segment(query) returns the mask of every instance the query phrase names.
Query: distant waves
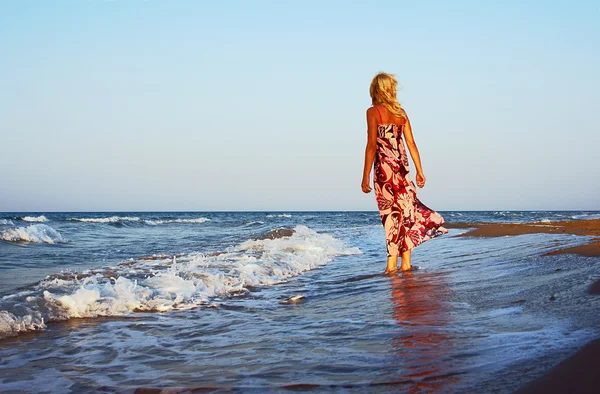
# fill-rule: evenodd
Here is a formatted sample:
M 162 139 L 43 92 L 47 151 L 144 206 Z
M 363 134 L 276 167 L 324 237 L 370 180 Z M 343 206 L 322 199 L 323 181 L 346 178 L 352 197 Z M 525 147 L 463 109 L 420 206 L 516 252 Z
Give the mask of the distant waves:
M 127 222 L 133 222 L 143 224 L 152 225 L 156 225 L 178 223 L 202 223 L 212 220 L 205 217 L 194 218 L 190 218 L 164 219 L 165 220 L 157 219 L 143 219 L 138 217 L 124 216 L 111 216 L 109 217 L 83 218 L 68 218 L 67 221 L 75 221 L 89 223 L 104 223 L 115 224 Z
M 17 220 L 19 220 L 29 222 L 47 222 L 48 220 L 48 218 L 46 216 L 42 215 L 38 216 L 16 216 L 12 219 Z
M 61 235 L 59 231 L 47 224 L 33 224 L 26 226 L 18 226 L 17 222 L 49 222 L 49 218 L 43 216 L 16 216 L 11 219 L 0 219 L 0 240 L 15 243 L 34 243 L 49 244 L 66 243 L 67 239 Z M 128 223 L 153 226 L 169 224 L 200 224 L 212 220 L 206 217 L 190 218 L 156 219 L 144 219 L 132 216 L 111 216 L 109 217 L 75 218 L 67 218 L 66 221 L 72 221 L 84 223 L 89 223 L 119 225 L 124 225 Z

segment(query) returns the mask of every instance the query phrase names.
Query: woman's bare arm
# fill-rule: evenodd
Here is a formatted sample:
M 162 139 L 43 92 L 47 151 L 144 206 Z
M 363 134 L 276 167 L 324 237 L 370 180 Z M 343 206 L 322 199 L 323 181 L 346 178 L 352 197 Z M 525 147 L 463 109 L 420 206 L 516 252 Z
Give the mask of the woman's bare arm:
M 369 193 L 372 189 L 370 185 L 370 178 L 377 149 L 377 121 L 376 108 L 372 107 L 366 111 L 367 123 L 368 128 L 367 131 L 367 142 L 365 150 L 365 157 L 363 175 L 361 186 L 363 193 Z
M 424 187 L 426 179 L 423 172 L 421 161 L 418 149 L 414 140 L 411 126 L 408 117 L 406 117 L 406 123 L 404 127 L 404 135 L 407 147 L 409 151 L 415 165 L 416 169 L 416 180 L 417 186 L 421 188 Z

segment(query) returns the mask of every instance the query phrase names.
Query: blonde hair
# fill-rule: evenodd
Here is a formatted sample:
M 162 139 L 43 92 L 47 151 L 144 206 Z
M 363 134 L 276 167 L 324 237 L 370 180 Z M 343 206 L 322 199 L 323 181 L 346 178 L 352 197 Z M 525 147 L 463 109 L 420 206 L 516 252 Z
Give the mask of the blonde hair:
M 405 118 L 405 113 L 397 99 L 396 93 L 398 84 L 394 75 L 383 72 L 379 72 L 373 79 L 370 86 L 370 95 L 372 99 L 372 105 L 381 105 L 387 108 L 395 117 Z

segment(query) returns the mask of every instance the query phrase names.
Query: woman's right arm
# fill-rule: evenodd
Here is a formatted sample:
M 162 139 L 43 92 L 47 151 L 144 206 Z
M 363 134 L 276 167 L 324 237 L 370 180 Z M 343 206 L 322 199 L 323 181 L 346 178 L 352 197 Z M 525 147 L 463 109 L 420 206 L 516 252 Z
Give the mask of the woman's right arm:
M 376 108 L 371 107 L 366 111 L 368 129 L 367 130 L 367 142 L 365 150 L 365 155 L 363 175 L 361 186 L 363 192 L 368 193 L 372 190 L 370 184 L 370 177 L 377 149 L 377 121 Z

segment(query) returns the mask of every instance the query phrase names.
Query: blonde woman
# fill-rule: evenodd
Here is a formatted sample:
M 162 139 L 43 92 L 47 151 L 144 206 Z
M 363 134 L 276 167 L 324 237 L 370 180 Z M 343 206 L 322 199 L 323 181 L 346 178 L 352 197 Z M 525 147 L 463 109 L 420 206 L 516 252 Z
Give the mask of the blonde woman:
M 409 164 L 403 140 L 403 136 L 416 168 L 416 184 L 421 188 L 425 186 L 426 179 L 424 175 L 419 154 L 407 115 L 396 98 L 397 82 L 393 75 L 381 72 L 373 78 L 370 88 L 372 106 L 367 111 L 368 138 L 365 153 L 365 161 L 361 188 L 366 194 L 372 190 L 370 184 L 371 170 L 374 166 L 374 186 L 376 199 L 385 231 L 388 257 L 385 274 L 397 271 L 397 259 L 401 256 L 401 270 L 405 271 L 411 268 L 411 250 L 423 242 L 448 231 L 441 225 L 445 222 L 443 217 L 420 202 L 416 194 L 416 188 L 409 175 Z

